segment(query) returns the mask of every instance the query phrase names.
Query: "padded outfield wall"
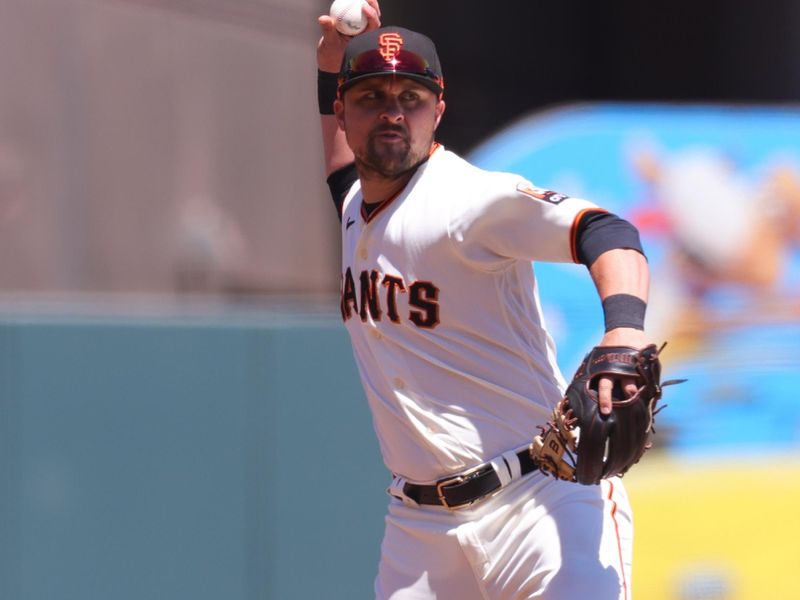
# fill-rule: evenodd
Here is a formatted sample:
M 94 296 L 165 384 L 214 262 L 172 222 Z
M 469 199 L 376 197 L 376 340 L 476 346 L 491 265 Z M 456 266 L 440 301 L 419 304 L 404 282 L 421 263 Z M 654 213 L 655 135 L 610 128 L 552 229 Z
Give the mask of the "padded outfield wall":
M 107 306 L 83 305 L 7 312 L 0 319 L 0 597 L 5 600 L 218 600 L 370 598 L 383 524 L 386 477 L 339 313 L 201 308 L 110 310 Z

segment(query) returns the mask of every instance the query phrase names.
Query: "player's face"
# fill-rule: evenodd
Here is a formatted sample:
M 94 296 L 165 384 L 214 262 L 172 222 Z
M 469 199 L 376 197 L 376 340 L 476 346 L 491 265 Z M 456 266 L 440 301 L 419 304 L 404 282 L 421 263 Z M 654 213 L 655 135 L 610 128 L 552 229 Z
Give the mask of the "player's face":
M 440 121 L 445 105 L 431 90 L 411 79 L 400 77 L 381 76 L 364 80 L 346 91 L 342 101 L 336 103 L 335 108 L 340 127 L 344 130 L 349 145 L 354 153 L 359 169 L 384 178 L 394 178 L 406 172 L 428 156 L 434 140 L 434 133 Z

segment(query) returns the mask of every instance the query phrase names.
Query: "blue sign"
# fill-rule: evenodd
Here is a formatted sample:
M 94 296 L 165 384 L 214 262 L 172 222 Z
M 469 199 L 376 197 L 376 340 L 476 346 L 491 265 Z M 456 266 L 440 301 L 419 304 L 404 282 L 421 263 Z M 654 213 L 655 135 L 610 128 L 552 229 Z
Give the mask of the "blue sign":
M 521 173 L 536 186 L 591 200 L 633 222 L 639 228 L 651 268 L 651 292 L 646 330 L 655 342 L 669 341 L 663 355 L 665 377 L 688 377 L 689 383 L 665 389 L 666 410 L 657 416 L 658 445 L 682 454 L 725 454 L 797 449 L 800 432 L 800 109 L 733 106 L 603 104 L 566 107 L 524 118 L 482 143 L 468 158 L 485 169 Z M 559 349 L 559 362 L 568 379 L 586 351 L 603 337 L 600 303 L 586 269 L 579 265 L 535 264 L 545 316 Z

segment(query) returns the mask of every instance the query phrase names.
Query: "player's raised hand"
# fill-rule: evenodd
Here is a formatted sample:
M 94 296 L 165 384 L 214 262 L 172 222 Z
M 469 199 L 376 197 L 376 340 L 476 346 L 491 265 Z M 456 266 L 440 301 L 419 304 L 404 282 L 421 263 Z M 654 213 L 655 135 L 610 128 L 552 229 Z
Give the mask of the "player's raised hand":
M 343 58 L 345 49 L 352 36 L 348 36 L 341 33 L 336 29 L 334 19 L 328 14 L 319 16 L 318 20 L 322 34 L 318 44 L 317 53 L 317 62 L 319 70 L 327 72 L 338 72 Z M 365 0 L 366 4 L 361 9 L 367 20 L 366 32 L 379 28 L 381 24 L 380 18 L 381 14 L 378 0 Z

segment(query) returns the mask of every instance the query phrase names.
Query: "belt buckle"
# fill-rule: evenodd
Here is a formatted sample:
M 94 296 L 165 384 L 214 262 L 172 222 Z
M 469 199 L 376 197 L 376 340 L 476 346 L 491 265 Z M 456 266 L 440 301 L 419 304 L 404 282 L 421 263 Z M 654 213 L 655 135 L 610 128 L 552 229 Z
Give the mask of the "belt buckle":
M 449 510 L 455 510 L 473 504 L 477 499 L 472 500 L 453 505 L 448 503 L 444 493 L 444 488 L 456 484 L 461 483 L 476 476 L 487 468 L 487 464 L 482 464 L 458 475 L 436 482 L 436 488 L 437 496 L 443 506 Z M 488 468 L 492 468 L 489 464 Z
M 470 503 L 464 503 L 457 505 L 450 505 L 448 502 L 444 493 L 444 488 L 451 485 L 463 482 L 467 478 L 463 475 L 459 475 L 454 477 L 437 482 L 436 487 L 437 495 L 442 505 L 449 510 L 454 510 Z

